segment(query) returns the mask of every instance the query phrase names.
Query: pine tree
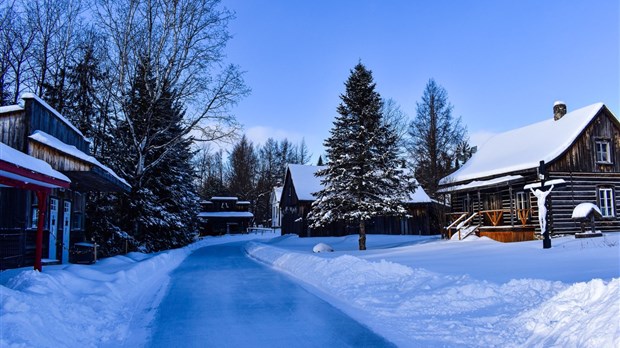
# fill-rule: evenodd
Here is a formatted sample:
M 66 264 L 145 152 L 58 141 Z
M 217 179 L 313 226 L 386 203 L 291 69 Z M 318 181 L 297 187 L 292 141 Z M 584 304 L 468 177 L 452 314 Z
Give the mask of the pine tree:
M 359 223 L 359 250 L 366 250 L 365 222 L 376 216 L 402 215 L 406 213 L 402 203 L 412 191 L 412 181 L 407 170 L 402 167 L 403 162 L 398 157 L 398 137 L 382 120 L 382 100 L 375 88 L 371 72 L 360 63 L 354 67 L 349 78 L 345 84 L 347 90 L 340 97 L 342 101 L 337 109 L 338 113 L 329 137 L 324 143 L 329 161 L 327 168 L 319 171 L 316 175 L 322 177 L 323 189 L 317 193 L 317 199 L 313 204 L 309 218 L 313 228 L 323 226 L 339 220 Z
M 159 97 L 152 99 L 153 78 L 149 66 L 149 61 L 144 59 L 135 75 L 129 96 L 130 120 L 121 123 L 117 130 L 123 149 L 117 152 L 117 160 L 120 164 L 121 172 L 125 173 L 132 188 L 132 192 L 121 196 L 121 210 L 124 216 L 123 225 L 124 230 L 131 231 L 146 252 L 182 246 L 190 242 L 195 228 L 194 223 L 198 207 L 198 197 L 195 191 L 193 169 L 190 162 L 194 153 L 190 150 L 191 139 L 183 138 L 182 124 L 184 115 L 183 107 L 177 103 L 174 89 L 166 83 Z M 136 144 L 132 139 L 142 139 Z M 140 151 L 135 147 L 141 147 Z
M 324 164 L 322 156 L 319 156 L 319 158 L 317 162 L 317 166 L 323 166 Z
M 258 159 L 252 142 L 248 140 L 244 134 L 239 142 L 233 147 L 229 157 L 229 169 L 227 181 L 230 192 L 241 200 L 252 200 L 256 191 L 256 185 L 258 169 Z
M 447 92 L 432 79 L 430 79 L 424 91 L 421 102 L 417 102 L 416 117 L 411 123 L 409 128 L 410 144 L 409 150 L 416 166 L 415 177 L 430 196 L 436 198 L 439 180 L 448 175 L 454 170 L 455 151 L 458 144 L 466 138 L 466 130 L 461 124 L 460 118 L 452 118 L 452 106 L 448 101 Z

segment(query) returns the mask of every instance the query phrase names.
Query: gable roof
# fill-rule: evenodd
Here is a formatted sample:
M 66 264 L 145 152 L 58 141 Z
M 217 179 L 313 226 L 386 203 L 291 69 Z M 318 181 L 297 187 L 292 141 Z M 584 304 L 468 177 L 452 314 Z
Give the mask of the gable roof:
M 316 193 L 324 188 L 320 177 L 315 176 L 315 173 L 320 170 L 328 167 L 324 166 L 315 166 L 307 165 L 289 164 L 288 167 L 293 185 L 297 194 L 298 199 L 302 201 L 313 201 L 317 198 L 312 194 Z M 419 184 L 417 188 L 410 196 L 408 200 L 403 203 L 429 203 L 433 201 Z
M 556 121 L 551 117 L 544 121 L 495 135 L 484 144 L 461 168 L 445 178 L 441 179 L 440 184 L 444 185 L 462 182 L 475 179 L 494 176 L 516 171 L 537 168 L 541 159 L 548 163 L 555 159 L 570 147 L 588 125 L 604 107 L 604 103 L 597 103 L 573 111 L 568 113 Z
M 317 166 L 293 164 L 289 164 L 288 169 L 298 200 L 305 201 L 313 201 L 317 198 L 313 194 L 323 189 L 323 186 L 319 177 L 315 176 L 315 173 L 320 170 L 326 168 L 326 166 Z

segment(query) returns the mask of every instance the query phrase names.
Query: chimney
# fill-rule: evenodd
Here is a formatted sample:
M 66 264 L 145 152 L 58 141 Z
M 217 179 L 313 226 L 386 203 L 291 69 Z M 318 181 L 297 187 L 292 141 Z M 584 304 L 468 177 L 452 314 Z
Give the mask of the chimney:
M 567 113 L 567 109 L 566 104 L 562 101 L 556 101 L 553 106 L 554 120 L 556 121 L 560 119 Z

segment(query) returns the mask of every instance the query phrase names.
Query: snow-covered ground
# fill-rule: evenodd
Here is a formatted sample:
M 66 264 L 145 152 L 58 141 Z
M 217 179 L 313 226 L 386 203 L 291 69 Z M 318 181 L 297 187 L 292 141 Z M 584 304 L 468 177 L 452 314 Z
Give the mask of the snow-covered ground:
M 579 239 L 568 237 L 553 239 L 553 249 L 542 249 L 542 241 L 503 244 L 485 238 L 460 241 L 444 241 L 431 237 L 368 235 L 368 251 L 357 251 L 357 236 L 326 238 L 300 238 L 289 236 L 250 241 L 245 248 L 249 256 L 291 276 L 308 289 L 394 343 L 403 347 L 428 346 L 502 346 L 620 347 L 620 233 L 610 233 L 601 238 Z M 13 270 L 0 273 L 1 312 L 0 317 L 0 346 L 74 347 L 119 345 L 127 342 L 136 343 L 150 336 L 148 323 L 167 288 L 170 273 L 194 250 L 207 245 L 258 238 L 254 235 L 206 238 L 186 248 L 148 255 L 138 253 L 101 260 L 95 265 L 65 265 L 45 267 L 43 273 L 27 270 Z M 319 243 L 331 246 L 335 252 L 313 253 L 311 249 Z

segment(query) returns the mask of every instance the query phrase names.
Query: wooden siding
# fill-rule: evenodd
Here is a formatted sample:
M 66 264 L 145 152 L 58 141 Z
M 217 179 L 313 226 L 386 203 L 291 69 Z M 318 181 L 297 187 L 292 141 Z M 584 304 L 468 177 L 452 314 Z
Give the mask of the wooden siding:
M 89 143 L 85 140 L 83 136 L 78 133 L 48 109 L 33 99 L 25 99 L 25 105 L 26 113 L 29 117 L 26 131 L 28 135 L 33 134 L 37 129 L 55 137 L 66 144 L 73 145 L 81 151 L 87 154 L 90 154 L 89 147 Z
M 73 171 L 90 171 L 93 165 L 80 159 L 61 152 L 56 149 L 40 143 L 36 141 L 30 140 L 29 143 L 29 154 L 34 157 L 42 160 L 48 163 L 56 170 L 64 172 Z
M 25 133 L 26 135 L 25 111 L 19 111 L 9 112 L 0 114 L 0 142 L 1 142 L 11 147 L 26 153 Z
M 608 187 L 613 188 L 615 202 L 614 207 L 615 216 L 611 218 L 604 218 L 596 221 L 596 228 L 604 232 L 616 231 L 620 231 L 620 173 L 564 173 L 558 172 L 552 174 L 553 178 L 560 178 L 565 180 L 569 185 L 556 190 L 552 193 L 553 211 L 553 233 L 574 233 L 581 232 L 580 223 L 571 218 L 574 207 L 581 203 L 588 202 L 598 204 L 598 187 Z
M 620 173 L 620 126 L 608 110 L 604 109 L 586 128 L 578 139 L 560 156 L 555 160 L 548 164 L 547 169 L 550 172 L 578 172 L 601 173 Z M 600 139 L 609 140 L 611 146 L 612 164 L 607 164 L 597 163 L 595 153 L 595 142 Z

